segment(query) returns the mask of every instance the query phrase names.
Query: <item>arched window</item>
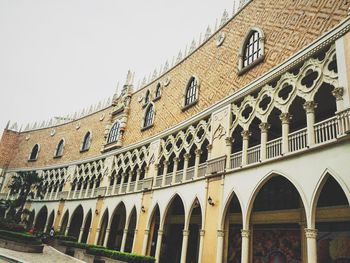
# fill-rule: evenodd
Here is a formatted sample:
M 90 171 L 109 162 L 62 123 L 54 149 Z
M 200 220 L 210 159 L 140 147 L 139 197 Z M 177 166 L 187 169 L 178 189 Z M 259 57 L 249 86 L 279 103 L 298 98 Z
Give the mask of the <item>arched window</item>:
M 84 137 L 82 146 L 81 151 L 86 151 L 90 148 L 91 140 L 91 133 L 89 130 L 89 133 L 88 131 Z
M 39 145 L 37 144 L 36 143 L 32 149 L 31 153 L 29 157 L 29 160 L 32 161 L 36 160 L 38 156 L 39 149 Z
M 247 69 L 254 65 L 263 60 L 264 54 L 264 35 L 262 30 L 258 28 L 252 28 L 249 32 L 244 40 L 242 45 L 241 47 L 239 65 L 239 70 L 244 72 L 240 73 L 244 73 L 246 68 Z
M 144 103 L 145 105 L 149 103 L 150 99 L 150 92 L 151 91 L 147 90 L 144 98 Z
M 65 140 L 61 139 L 58 144 L 56 149 L 55 156 L 56 157 L 61 157 L 63 155 L 64 145 L 64 141 Z
M 198 97 L 198 82 L 196 78 L 192 76 L 189 81 L 186 88 L 185 97 L 185 101 L 184 105 L 185 107 L 192 104 L 197 101 Z
M 154 111 L 154 107 L 153 104 L 150 104 L 147 108 L 145 113 L 144 122 L 143 126 L 144 128 L 149 127 L 153 124 Z
M 155 93 L 155 98 L 160 98 L 161 94 L 161 84 L 159 83 L 158 82 Z
M 117 141 L 119 137 L 120 127 L 120 122 L 118 121 L 114 123 L 109 133 L 109 134 L 108 138 L 107 143 L 111 143 Z

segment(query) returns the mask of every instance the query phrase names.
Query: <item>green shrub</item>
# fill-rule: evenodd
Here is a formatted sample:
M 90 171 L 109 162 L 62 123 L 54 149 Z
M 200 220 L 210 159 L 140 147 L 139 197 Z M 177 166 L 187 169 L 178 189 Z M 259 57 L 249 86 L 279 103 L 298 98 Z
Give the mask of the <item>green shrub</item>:
M 147 256 L 143 256 L 130 253 L 121 252 L 104 248 L 97 248 L 91 247 L 87 249 L 87 253 L 93 255 L 106 257 L 130 263 L 153 263 L 155 262 L 155 258 Z
M 96 248 L 104 248 L 101 246 L 90 245 L 88 244 L 82 243 L 70 241 L 62 241 L 62 245 L 83 249 L 87 249 L 91 247 Z
M 22 225 L 20 225 L 12 221 L 5 219 L 1 219 L 0 222 L 0 229 L 3 230 L 18 232 L 24 232 L 25 230 L 24 226 Z
M 34 236 L 26 233 L 15 232 L 3 230 L 0 230 L 0 238 L 13 241 L 30 244 L 37 245 L 42 244 L 42 242 Z
M 55 235 L 55 239 L 65 241 L 77 242 L 77 238 L 73 236 L 59 235 Z

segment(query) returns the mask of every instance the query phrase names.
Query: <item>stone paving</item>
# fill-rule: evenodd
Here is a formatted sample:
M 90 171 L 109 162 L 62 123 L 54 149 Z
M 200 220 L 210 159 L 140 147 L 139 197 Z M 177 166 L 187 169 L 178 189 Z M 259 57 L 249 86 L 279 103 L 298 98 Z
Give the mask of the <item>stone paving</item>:
M 31 253 L 19 252 L 3 248 L 0 248 L 0 255 L 2 255 L 6 257 L 14 259 L 23 263 L 83 263 L 84 261 L 79 260 L 64 254 L 49 246 L 44 246 L 44 248 L 43 253 Z M 0 258 L 0 263 L 9 262 L 2 259 Z

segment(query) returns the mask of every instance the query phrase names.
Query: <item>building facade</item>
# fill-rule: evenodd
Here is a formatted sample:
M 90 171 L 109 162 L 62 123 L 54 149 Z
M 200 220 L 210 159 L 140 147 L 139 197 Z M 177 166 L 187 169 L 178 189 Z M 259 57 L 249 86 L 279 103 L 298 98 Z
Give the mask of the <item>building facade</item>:
M 57 123 L 45 123 L 18 130 L 15 125 L 4 130 L 0 145 L 1 199 L 16 198 L 7 187 L 12 177 L 21 171 L 37 171 L 44 179 L 45 197 L 28 200 L 27 207 L 32 211 L 28 223 L 43 232 L 51 227 L 63 233 L 77 237 L 82 242 L 101 245 L 122 251 L 154 256 L 157 262 L 205 263 L 220 262 L 236 263 L 261 262 L 350 262 L 350 119 L 350 0 L 252 0 L 243 3 L 231 18 L 226 11 L 217 28 L 208 30 L 201 41 L 195 42 L 170 65 L 166 63 L 161 71 L 139 89 L 134 88 L 133 77 L 129 72 L 120 93 L 115 94 L 111 101 Z

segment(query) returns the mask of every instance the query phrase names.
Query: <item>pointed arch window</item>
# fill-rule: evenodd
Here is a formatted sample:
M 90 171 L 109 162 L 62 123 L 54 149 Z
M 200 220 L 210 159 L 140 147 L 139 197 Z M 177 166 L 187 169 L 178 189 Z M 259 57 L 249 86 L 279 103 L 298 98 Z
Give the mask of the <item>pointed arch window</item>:
M 263 61 L 264 55 L 264 39 L 265 39 L 263 31 L 259 28 L 252 28 L 248 33 L 245 38 L 241 47 L 241 49 L 239 59 L 239 74 L 242 74 L 254 66 Z
M 88 131 L 85 136 L 84 136 L 82 145 L 81 150 L 81 151 L 85 151 L 89 150 L 91 143 L 91 133 L 92 132 Z
M 33 147 L 29 157 L 29 161 L 33 161 L 37 160 L 38 155 L 40 147 L 39 148 L 39 144 L 35 144 Z
M 117 141 L 119 139 L 120 127 L 120 122 L 118 121 L 114 123 L 109 133 L 109 134 L 108 138 L 107 143 L 111 143 Z
M 146 109 L 144 118 L 143 127 L 143 128 L 147 128 L 152 126 L 153 125 L 154 113 L 154 105 L 151 103 Z
M 151 91 L 147 90 L 145 95 L 144 102 L 145 105 L 149 103 L 150 99 L 150 92 Z
M 184 106 L 183 109 L 187 109 L 190 106 L 194 104 L 198 101 L 198 93 L 199 83 L 197 78 L 193 76 L 192 76 L 189 81 L 186 87 L 185 94 L 184 102 Z
M 55 157 L 58 158 L 56 157 L 61 157 L 63 155 L 64 145 L 64 141 L 65 140 L 61 139 L 58 144 L 56 148 Z
M 162 84 L 158 83 L 156 88 L 155 95 L 155 99 L 159 99 L 161 95 L 161 85 Z

